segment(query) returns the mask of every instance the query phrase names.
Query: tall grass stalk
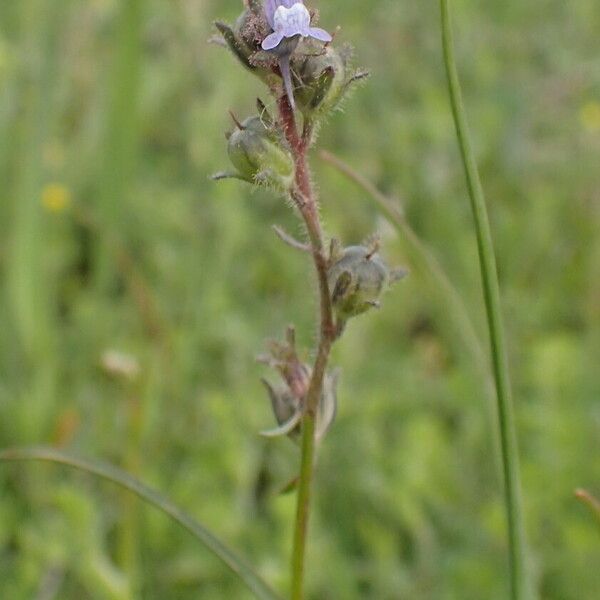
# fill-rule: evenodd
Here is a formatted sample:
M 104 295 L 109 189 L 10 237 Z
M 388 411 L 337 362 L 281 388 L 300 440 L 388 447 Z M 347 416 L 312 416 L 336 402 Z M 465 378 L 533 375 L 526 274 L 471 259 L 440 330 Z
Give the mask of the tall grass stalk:
M 125 200 L 136 162 L 138 137 L 138 113 L 141 71 L 141 33 L 144 9 L 142 0 L 123 0 L 120 4 L 116 23 L 115 44 L 115 52 L 109 78 L 109 93 L 106 120 L 106 127 L 99 189 L 100 199 L 99 206 L 100 226 L 109 232 L 117 232 L 123 227 Z M 96 265 L 96 280 L 101 289 L 109 283 L 115 268 L 113 251 L 110 236 L 103 235 L 99 241 Z
M 511 599 L 524 600 L 532 597 L 526 570 L 526 545 L 523 515 L 517 439 L 505 340 L 501 311 L 500 293 L 495 255 L 490 226 L 484 195 L 471 143 L 454 53 L 454 44 L 450 17 L 449 0 L 440 0 L 442 37 L 442 43 L 452 110 L 474 218 L 490 345 L 492 368 L 496 388 L 498 421 L 503 469 L 504 496 L 509 538 L 509 562 Z
M 54 391 L 57 380 L 57 365 L 55 349 L 56 303 L 46 271 L 46 232 L 42 200 L 42 191 L 47 175 L 42 154 L 53 132 L 57 119 L 56 86 L 55 81 L 59 66 L 59 42 L 64 24 L 61 18 L 64 6 L 63 0 L 49 3 L 42 0 L 24 0 L 14 14 L 18 17 L 23 56 L 27 57 L 25 68 L 27 75 L 15 87 L 15 97 L 20 113 L 12 132 L 10 176 L 3 184 L 13 186 L 8 195 L 13 212 L 10 233 L 10 249 L 7 255 L 7 289 L 15 335 L 15 348 L 19 351 L 28 372 L 27 382 L 23 389 L 24 402 L 15 403 L 14 414 L 18 422 L 14 429 L 15 437 L 22 439 L 35 439 L 43 432 L 54 409 Z
M 41 193 L 44 178 L 43 149 L 48 140 L 54 115 L 53 83 L 57 70 L 57 42 L 61 25 L 62 1 L 48 3 L 38 0 L 23 1 L 19 15 L 23 41 L 23 54 L 28 57 L 28 77 L 22 84 L 18 92 L 23 114 L 20 131 L 16 131 L 16 143 L 12 147 L 18 158 L 14 163 L 14 212 L 10 261 L 8 265 L 8 282 L 16 328 L 24 349 L 31 360 L 41 362 L 48 356 L 48 348 L 51 343 L 51 315 L 49 291 L 42 264 L 45 254 L 43 212 Z

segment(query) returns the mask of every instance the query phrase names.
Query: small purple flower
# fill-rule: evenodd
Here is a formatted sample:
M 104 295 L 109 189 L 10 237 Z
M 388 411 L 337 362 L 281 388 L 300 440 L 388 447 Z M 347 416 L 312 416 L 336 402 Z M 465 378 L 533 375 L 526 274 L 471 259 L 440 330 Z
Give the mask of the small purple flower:
M 305 37 L 311 37 L 323 42 L 332 42 L 332 36 L 326 31 L 320 28 L 312 27 L 310 25 L 311 18 L 308 10 L 302 1 L 294 0 L 265 0 L 265 11 L 268 23 L 275 32 L 266 37 L 262 44 L 263 50 L 272 50 L 278 46 L 284 38 L 292 38 L 298 35 Z
M 290 57 L 297 44 L 299 37 L 310 37 L 326 43 L 332 41 L 332 37 L 326 30 L 310 26 L 311 17 L 309 12 L 302 0 L 266 0 L 264 6 L 266 19 L 273 30 L 262 42 L 262 48 L 267 51 L 273 51 L 279 55 L 279 65 L 288 98 L 292 107 L 295 108 L 290 69 Z M 283 41 L 290 40 L 289 44 Z

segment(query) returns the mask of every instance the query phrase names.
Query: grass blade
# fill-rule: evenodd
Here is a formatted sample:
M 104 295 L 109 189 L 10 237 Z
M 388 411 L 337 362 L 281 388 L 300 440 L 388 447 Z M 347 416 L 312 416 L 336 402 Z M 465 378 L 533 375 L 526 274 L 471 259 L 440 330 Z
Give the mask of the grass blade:
M 247 585 L 257 598 L 264 600 L 280 600 L 280 598 L 259 575 L 254 572 L 253 568 L 226 546 L 212 533 L 188 514 L 177 507 L 170 500 L 125 472 L 111 465 L 74 457 L 50 448 L 18 448 L 0 451 L 0 461 L 43 461 L 61 464 L 89 473 L 112 482 L 130 491 L 143 500 L 160 510 L 183 527 L 201 542 Z
M 114 38 L 114 55 L 108 82 L 109 88 L 103 158 L 99 175 L 99 195 L 97 208 L 103 233 L 119 234 L 126 238 L 128 196 L 131 190 L 137 164 L 139 135 L 139 112 L 143 62 L 142 37 L 145 14 L 145 3 L 141 0 L 124 0 L 120 3 Z M 95 278 L 101 289 L 106 289 L 115 274 L 114 254 L 109 235 L 103 235 L 98 240 Z
M 454 54 L 454 44 L 450 19 L 449 0 L 440 0 L 442 36 L 442 44 L 452 110 L 474 219 L 490 343 L 491 359 L 497 398 L 498 426 L 500 436 L 504 486 L 504 498 L 508 526 L 510 586 L 512 600 L 524 600 L 532 597 L 526 569 L 526 545 L 522 506 L 522 495 L 519 470 L 518 448 L 504 332 L 501 312 L 500 293 L 495 254 L 486 204 L 477 166 L 472 147 Z

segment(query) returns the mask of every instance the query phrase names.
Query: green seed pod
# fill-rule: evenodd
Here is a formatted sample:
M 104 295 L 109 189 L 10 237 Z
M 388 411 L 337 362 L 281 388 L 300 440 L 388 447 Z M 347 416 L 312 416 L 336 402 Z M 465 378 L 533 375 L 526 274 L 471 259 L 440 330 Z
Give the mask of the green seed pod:
M 368 74 L 363 71 L 348 73 L 348 52 L 338 52 L 333 46 L 327 46 L 321 54 L 306 57 L 300 65 L 295 65 L 298 74 L 297 78 L 295 95 L 298 106 L 305 115 L 314 117 L 323 116 L 337 107 L 353 82 L 365 78 Z
M 228 176 L 240 178 L 251 183 L 262 184 L 281 190 L 290 190 L 294 182 L 295 168 L 293 157 L 283 142 L 276 133 L 268 129 L 259 116 L 255 116 L 247 119 L 242 123 L 238 125 L 235 131 L 228 137 L 228 152 L 231 162 L 237 168 L 237 173 Z M 228 175 L 216 176 L 222 178 Z
M 338 332 L 342 331 L 345 323 L 348 319 L 361 314 L 374 307 L 379 307 L 379 301 L 382 295 L 392 284 L 406 275 L 405 271 L 401 269 L 390 269 L 377 252 L 379 243 L 375 242 L 367 246 L 352 246 L 342 250 L 336 243 L 332 243 L 332 248 L 328 278 L 333 306 L 338 320 Z

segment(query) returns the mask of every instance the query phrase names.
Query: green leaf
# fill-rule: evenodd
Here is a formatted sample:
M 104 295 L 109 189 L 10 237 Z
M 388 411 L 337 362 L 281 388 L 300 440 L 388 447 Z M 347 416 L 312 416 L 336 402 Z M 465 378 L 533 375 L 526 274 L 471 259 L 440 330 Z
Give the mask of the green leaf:
M 53 462 L 84 471 L 110 481 L 132 492 L 143 500 L 157 508 L 166 514 L 197 538 L 233 572 L 238 576 L 257 597 L 262 600 L 281 600 L 280 598 L 253 569 L 253 568 L 226 546 L 211 532 L 161 494 L 150 488 L 127 473 L 113 466 L 99 462 L 73 457 L 50 448 L 17 448 L 0 451 L 0 461 L 24 461 L 28 460 Z

